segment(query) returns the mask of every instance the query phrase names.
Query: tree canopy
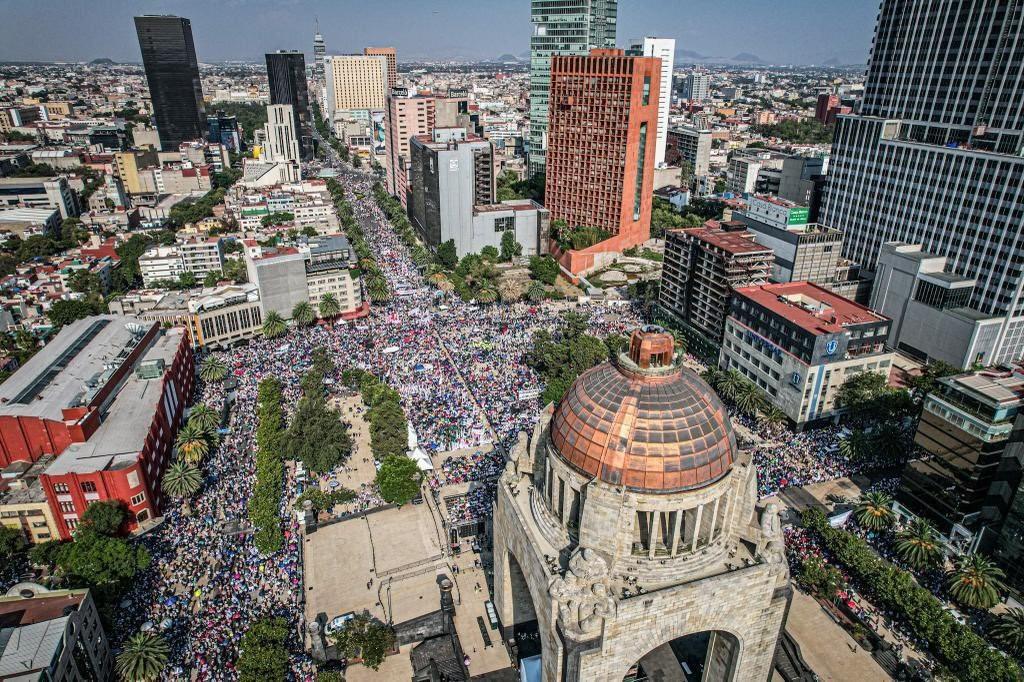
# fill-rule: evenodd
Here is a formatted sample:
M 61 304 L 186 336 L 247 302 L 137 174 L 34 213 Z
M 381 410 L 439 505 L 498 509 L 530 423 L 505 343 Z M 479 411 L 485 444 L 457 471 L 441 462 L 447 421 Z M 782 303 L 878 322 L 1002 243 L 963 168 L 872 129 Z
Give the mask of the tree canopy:
M 240 682 L 271 682 L 277 680 L 283 680 L 287 677 L 289 657 L 287 648 L 288 624 L 284 618 L 264 618 L 253 623 L 242 638 L 237 668 Z
M 382 497 L 386 502 L 401 505 L 408 503 L 419 493 L 422 474 L 415 461 L 403 455 L 389 455 L 382 461 L 376 477 L 376 482 Z

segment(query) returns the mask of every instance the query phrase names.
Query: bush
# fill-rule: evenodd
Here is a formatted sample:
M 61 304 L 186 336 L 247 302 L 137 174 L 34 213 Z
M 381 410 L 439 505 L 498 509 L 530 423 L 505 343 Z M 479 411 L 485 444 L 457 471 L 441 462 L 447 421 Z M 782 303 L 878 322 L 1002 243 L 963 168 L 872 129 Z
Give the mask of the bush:
M 258 388 L 258 425 L 256 431 L 256 479 L 248 509 L 250 521 L 255 525 L 254 543 L 260 552 L 271 555 L 283 546 L 284 539 L 280 523 L 280 509 L 284 478 L 284 470 L 280 450 L 284 440 L 284 419 L 282 405 L 283 398 L 281 384 L 274 377 L 261 382 Z
M 529 270 L 532 278 L 549 285 L 553 285 L 558 277 L 560 270 L 558 263 L 548 254 L 543 256 L 531 256 L 529 264 Z
M 958 623 L 937 598 L 915 581 L 912 575 L 879 556 L 860 538 L 846 531 L 832 528 L 821 510 L 804 511 L 803 524 L 820 537 L 823 545 L 832 555 L 858 582 L 860 588 L 877 608 L 895 613 L 897 618 L 907 625 L 915 637 L 928 642 L 931 651 L 959 677 L 966 680 L 1022 680 L 1021 670 L 1014 661 L 989 648 L 988 644 L 969 627 Z
M 389 455 L 383 460 L 377 473 L 376 482 L 382 497 L 386 501 L 393 504 L 403 505 L 414 499 L 419 492 L 422 475 L 415 461 L 403 455 Z

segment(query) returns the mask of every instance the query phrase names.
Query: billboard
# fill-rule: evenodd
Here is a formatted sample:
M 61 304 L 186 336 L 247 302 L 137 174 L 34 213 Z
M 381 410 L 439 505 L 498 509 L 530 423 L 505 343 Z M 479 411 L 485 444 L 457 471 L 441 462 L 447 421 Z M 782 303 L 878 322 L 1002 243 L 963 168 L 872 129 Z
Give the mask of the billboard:
M 809 215 L 809 208 L 805 207 L 795 207 L 790 209 L 787 220 L 787 225 L 805 225 L 808 223 Z

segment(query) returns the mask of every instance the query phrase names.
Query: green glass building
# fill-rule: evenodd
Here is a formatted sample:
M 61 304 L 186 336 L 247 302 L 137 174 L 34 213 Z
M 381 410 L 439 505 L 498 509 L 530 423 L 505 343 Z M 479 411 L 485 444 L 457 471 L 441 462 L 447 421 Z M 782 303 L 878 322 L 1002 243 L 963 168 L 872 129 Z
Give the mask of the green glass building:
M 531 46 L 529 168 L 531 176 L 544 172 L 551 62 L 552 55 L 587 55 L 592 48 L 615 48 L 616 37 L 617 0 L 531 0 L 531 19 L 533 26 Z

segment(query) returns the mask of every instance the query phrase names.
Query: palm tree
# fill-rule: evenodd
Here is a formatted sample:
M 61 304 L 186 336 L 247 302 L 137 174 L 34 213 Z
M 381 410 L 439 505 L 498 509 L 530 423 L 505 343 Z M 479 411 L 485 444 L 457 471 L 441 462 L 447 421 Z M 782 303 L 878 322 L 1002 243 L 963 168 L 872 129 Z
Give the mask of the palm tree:
M 544 286 L 538 282 L 531 283 L 526 292 L 526 296 L 529 301 L 536 303 L 546 299 L 546 292 Z
M 985 609 L 990 608 L 1000 601 L 999 591 L 1002 587 L 1001 579 L 1005 577 L 1004 573 L 987 558 L 979 554 L 971 554 L 962 557 L 956 562 L 956 566 L 947 579 L 947 586 L 953 599 L 964 606 Z
M 735 370 L 727 370 L 724 373 L 717 387 L 719 394 L 729 400 L 735 400 L 739 394 L 747 380 L 742 374 Z
M 318 306 L 321 317 L 329 319 L 337 316 L 340 312 L 340 305 L 336 297 L 330 293 L 325 293 L 320 299 Z
M 871 435 L 871 449 L 879 460 L 886 461 L 894 460 L 900 457 L 905 451 L 904 435 L 902 430 L 893 423 L 881 424 Z
M 1000 615 L 990 630 L 992 637 L 1001 644 L 1013 655 L 1018 658 L 1024 655 L 1024 609 L 1018 608 L 1011 608 L 1006 612 Z
M 498 290 L 501 300 L 507 303 L 515 302 L 521 298 L 523 293 L 522 287 L 517 282 L 510 280 L 503 280 L 499 285 Z
M 312 325 L 316 318 L 316 313 L 311 305 L 305 301 L 301 301 L 292 308 L 292 318 L 299 327 L 307 327 Z
M 896 549 L 901 558 L 909 565 L 920 570 L 936 565 L 939 561 L 942 554 L 941 545 L 938 534 L 935 529 L 926 519 L 916 518 L 906 528 L 898 533 L 898 540 L 896 544 Z
M 373 302 L 378 303 L 386 302 L 390 297 L 390 291 L 386 279 L 382 276 L 379 275 L 366 278 L 366 286 L 368 295 Z
M 194 423 L 204 432 L 210 434 L 215 434 L 220 421 L 220 417 L 216 411 L 204 404 L 197 404 L 191 408 L 188 420 L 190 423 Z
M 724 373 L 718 368 L 714 366 L 708 366 L 701 374 L 701 378 L 710 386 L 717 391 L 722 379 Z
M 891 507 L 892 501 L 890 496 L 881 492 L 870 492 L 861 496 L 856 504 L 854 515 L 859 524 L 867 529 L 876 531 L 886 528 L 893 522 L 895 515 Z
M 484 304 L 490 304 L 495 302 L 498 298 L 498 293 L 492 288 L 483 288 L 477 293 L 476 298 L 477 301 Z
M 199 373 L 201 378 L 204 382 L 211 383 L 222 381 L 228 375 L 228 368 L 225 362 L 219 356 L 209 355 L 202 362 Z
M 869 454 L 872 443 L 871 440 L 864 431 L 856 430 L 839 441 L 839 451 L 842 456 L 851 460 L 858 460 Z
M 776 427 L 780 426 L 786 422 L 787 416 L 781 409 L 774 405 L 768 404 L 761 410 L 760 417 L 761 422 L 766 426 L 771 427 Z
M 432 261 L 432 256 L 426 249 L 418 245 L 413 248 L 411 256 L 413 261 L 418 267 L 423 268 L 430 264 Z
M 766 404 L 761 392 L 757 386 L 748 381 L 743 381 L 734 397 L 737 409 L 746 414 L 754 414 Z
M 177 498 L 191 497 L 200 489 L 202 482 L 202 475 L 197 468 L 179 460 L 171 463 L 163 476 L 163 489 L 171 496 Z
M 181 458 L 187 463 L 194 466 L 198 465 L 209 452 L 210 444 L 207 433 L 191 422 L 187 422 L 178 432 L 175 445 Z
M 266 314 L 263 321 L 262 330 L 265 337 L 271 339 L 280 337 L 287 333 L 287 324 L 281 315 L 276 311 L 272 310 Z
M 448 278 L 444 273 L 440 272 L 435 272 L 430 274 L 427 278 L 430 283 L 439 288 L 442 283 L 448 282 Z
M 158 634 L 139 632 L 128 639 L 122 652 L 116 658 L 116 669 L 120 676 L 127 682 L 148 682 L 157 679 L 168 661 L 169 649 L 168 645 Z

